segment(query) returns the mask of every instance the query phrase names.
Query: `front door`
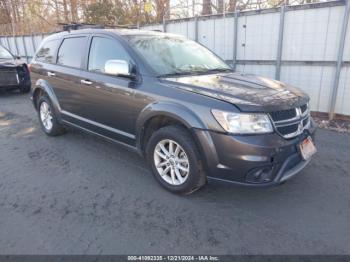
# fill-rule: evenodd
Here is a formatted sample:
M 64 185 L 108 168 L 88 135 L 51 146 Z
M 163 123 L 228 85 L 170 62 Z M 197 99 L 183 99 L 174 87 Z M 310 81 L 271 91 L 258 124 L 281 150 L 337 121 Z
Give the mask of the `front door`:
M 108 60 L 124 60 L 132 63 L 131 59 L 127 52 L 123 47 L 116 39 L 103 36 L 94 36 L 91 40 L 90 48 L 87 61 L 87 68 L 81 73 L 81 89 L 84 94 L 83 99 L 84 106 L 80 108 L 79 115 L 89 124 L 89 129 L 93 129 L 98 133 L 129 144 L 135 144 L 135 133 L 134 129 L 136 118 L 136 111 L 134 105 L 134 88 L 137 84 L 135 80 L 125 77 L 114 76 L 105 74 L 104 70 L 105 64 Z

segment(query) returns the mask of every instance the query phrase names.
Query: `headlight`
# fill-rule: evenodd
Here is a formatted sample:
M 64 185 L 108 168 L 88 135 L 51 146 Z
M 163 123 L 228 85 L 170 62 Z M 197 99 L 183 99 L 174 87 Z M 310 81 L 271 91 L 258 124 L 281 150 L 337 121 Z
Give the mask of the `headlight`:
M 238 134 L 254 134 L 269 133 L 273 132 L 273 128 L 270 120 L 267 114 L 256 114 L 236 113 L 226 112 L 218 110 L 212 110 L 212 113 L 221 126 L 228 132 Z

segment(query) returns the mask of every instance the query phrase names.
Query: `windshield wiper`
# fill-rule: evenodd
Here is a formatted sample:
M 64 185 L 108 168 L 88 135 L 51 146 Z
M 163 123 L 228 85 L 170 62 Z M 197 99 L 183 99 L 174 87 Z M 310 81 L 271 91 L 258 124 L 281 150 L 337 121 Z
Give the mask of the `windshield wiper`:
M 167 77 L 178 76 L 187 75 L 195 73 L 196 72 L 187 71 L 183 71 L 185 72 L 176 72 L 164 74 L 159 75 L 156 77 L 162 77 L 160 78 Z
M 190 75 L 195 75 L 211 73 L 220 72 L 234 71 L 230 68 L 213 68 L 215 69 L 197 70 L 178 72 L 176 72 L 159 75 L 157 76 L 160 77 L 171 77 L 175 76 Z
M 202 73 L 210 73 L 214 72 L 213 73 L 217 72 L 221 72 L 234 71 L 230 68 L 213 68 L 215 69 L 211 69 L 200 71 Z

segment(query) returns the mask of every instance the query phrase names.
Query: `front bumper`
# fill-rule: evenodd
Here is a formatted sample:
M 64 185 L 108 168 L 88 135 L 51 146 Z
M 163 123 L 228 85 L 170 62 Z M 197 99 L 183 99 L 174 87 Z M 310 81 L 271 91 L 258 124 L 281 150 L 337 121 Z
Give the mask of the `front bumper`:
M 30 74 L 27 68 L 23 66 L 18 66 L 20 67 L 10 68 L 2 68 L 2 70 L 0 70 L 0 89 L 3 90 L 11 90 L 24 88 L 32 85 L 31 84 Z
M 200 144 L 208 173 L 208 178 L 216 180 L 238 184 L 253 186 L 265 186 L 279 184 L 289 179 L 301 171 L 309 162 L 302 159 L 299 149 L 299 145 L 306 137 L 310 136 L 314 138 L 316 128 L 315 123 L 311 120 L 310 127 L 297 137 L 288 140 L 275 133 L 262 135 L 250 135 L 240 136 L 224 134 L 205 130 L 195 130 L 195 132 Z
M 26 81 L 21 81 L 17 84 L 13 85 L 0 85 L 0 90 L 4 90 L 8 91 L 13 90 L 24 88 L 30 86 L 31 86 L 31 82 L 28 80 L 24 80 Z

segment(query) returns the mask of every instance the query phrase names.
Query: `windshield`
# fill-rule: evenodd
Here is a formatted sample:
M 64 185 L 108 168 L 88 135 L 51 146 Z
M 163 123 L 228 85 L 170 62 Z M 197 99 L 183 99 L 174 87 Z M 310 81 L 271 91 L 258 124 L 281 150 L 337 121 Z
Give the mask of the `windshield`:
M 12 55 L 4 48 L 1 46 L 0 47 L 0 59 L 13 59 Z
M 144 57 L 147 62 L 159 76 L 164 76 L 181 74 L 202 73 L 213 71 L 221 71 L 232 70 L 229 66 L 215 55 L 207 49 L 193 41 L 180 37 L 174 37 L 153 35 L 149 36 L 132 36 L 127 36 L 132 46 Z

